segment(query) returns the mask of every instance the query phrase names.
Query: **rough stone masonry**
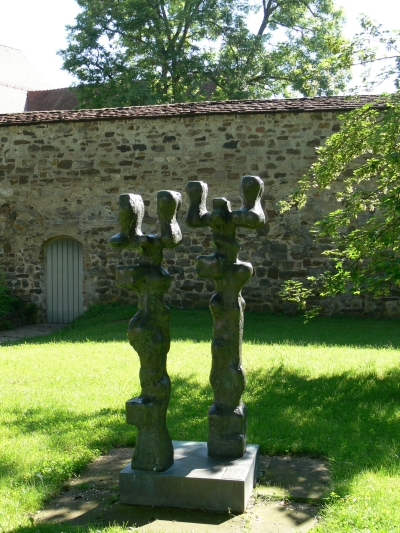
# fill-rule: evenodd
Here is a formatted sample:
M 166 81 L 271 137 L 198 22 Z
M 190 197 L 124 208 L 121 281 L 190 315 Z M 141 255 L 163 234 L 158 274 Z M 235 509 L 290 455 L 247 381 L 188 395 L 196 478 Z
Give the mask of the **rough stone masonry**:
M 339 97 L 281 100 L 261 100 L 183 104 L 96 110 L 48 112 L 0 115 L 0 268 L 5 274 L 8 286 L 26 300 L 35 302 L 41 310 L 40 319 L 45 320 L 48 299 L 46 277 L 52 275 L 46 265 L 47 248 L 60 237 L 71 239 L 81 244 L 83 259 L 82 291 L 84 308 L 94 303 L 115 300 L 132 301 L 132 293 L 114 286 L 116 266 L 133 264 L 134 258 L 129 251 L 117 252 L 107 246 L 108 237 L 118 231 L 118 198 L 121 193 L 133 193 L 142 195 L 146 209 L 143 225 L 143 232 L 152 231 L 156 224 L 156 211 L 153 200 L 156 191 L 167 189 L 183 192 L 188 181 L 199 180 L 208 182 L 215 196 L 230 197 L 233 209 L 240 207 L 239 181 L 242 175 L 259 175 L 266 185 L 262 202 L 267 218 L 266 226 L 246 234 L 246 259 L 253 264 L 254 274 L 242 291 L 248 310 L 268 312 L 293 312 L 293 305 L 282 302 L 278 294 L 282 282 L 287 279 L 300 279 L 319 273 L 327 264 L 321 252 L 330 247 L 330 242 L 316 242 L 310 232 L 313 223 L 337 205 L 332 191 L 325 193 L 314 192 L 304 209 L 280 215 L 276 204 L 296 188 L 298 182 L 316 159 L 315 149 L 340 127 L 339 115 L 372 99 L 368 96 L 355 100 Z M 214 284 L 195 275 L 195 259 L 199 253 L 212 253 L 210 228 L 195 232 L 189 230 L 184 221 L 188 206 L 184 203 L 178 217 L 184 239 L 179 247 L 164 253 L 165 263 L 172 277 L 171 289 L 166 296 L 166 302 L 179 307 L 207 306 Z M 399 301 L 396 295 L 378 300 L 345 295 L 325 302 L 325 312 L 393 316 L 399 313 Z M 245 237 L 239 229 L 237 235 L 239 240 Z

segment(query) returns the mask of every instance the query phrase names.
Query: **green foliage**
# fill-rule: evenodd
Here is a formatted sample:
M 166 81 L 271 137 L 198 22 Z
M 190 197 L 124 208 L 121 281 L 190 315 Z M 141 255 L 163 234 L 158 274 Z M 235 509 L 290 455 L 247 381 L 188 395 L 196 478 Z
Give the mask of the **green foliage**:
M 110 302 L 106 304 L 100 304 L 100 303 L 91 305 L 88 310 L 74 321 L 73 326 L 80 326 L 81 322 L 86 324 L 95 322 L 99 320 L 103 323 L 104 318 L 109 319 L 111 315 L 114 321 L 120 319 L 126 318 L 135 314 L 137 310 L 137 306 L 127 306 L 117 301 L 115 302 Z
M 6 285 L 4 276 L 0 271 L 0 317 L 13 311 L 19 307 L 21 303 L 18 298 L 11 295 L 9 290 Z
M 335 8 L 333 0 L 315 0 L 300 2 L 289 0 L 155 0 L 151 2 L 144 0 L 77 0 L 82 9 L 74 26 L 68 26 L 68 48 L 59 52 L 63 59 L 63 68 L 76 76 L 80 82 L 77 89 L 81 107 L 95 107 L 155 104 L 212 99 L 237 99 L 299 94 L 306 96 L 334 94 L 344 89 L 349 78 L 351 64 L 355 61 L 369 61 L 375 56 L 373 51 L 367 56 L 368 45 L 361 36 L 352 42 L 345 40 L 342 34 L 343 18 L 341 11 Z M 247 17 L 253 13 L 258 13 L 259 29 L 253 33 L 247 27 Z
M 307 284 L 291 281 L 286 283 L 282 294 L 285 298 L 299 303 L 303 309 L 307 300 L 316 296 L 333 296 L 348 290 L 355 294 L 370 293 L 379 296 L 388 294 L 390 290 L 400 288 L 400 92 L 378 99 L 379 104 L 384 104 L 385 109 L 379 109 L 371 103 L 341 117 L 341 129 L 327 140 L 325 146 L 318 150 L 318 160 L 311 168 L 310 174 L 301 181 L 299 190 L 286 201 L 281 203 L 282 212 L 295 206 L 300 208 L 305 205 L 309 192 L 315 188 L 329 189 L 334 182 L 342 184 L 336 195 L 340 208 L 331 212 L 315 225 L 315 237 L 329 237 L 335 244 L 334 249 L 324 252 L 331 260 L 332 268 L 316 278 L 309 278 Z M 354 171 L 348 172 L 351 164 L 356 166 Z
M 4 276 L 0 271 L 0 331 L 14 328 L 20 325 L 34 323 L 36 319 L 36 315 L 38 309 L 36 304 L 32 302 L 25 303 L 21 300 L 10 293 L 10 291 L 6 285 Z

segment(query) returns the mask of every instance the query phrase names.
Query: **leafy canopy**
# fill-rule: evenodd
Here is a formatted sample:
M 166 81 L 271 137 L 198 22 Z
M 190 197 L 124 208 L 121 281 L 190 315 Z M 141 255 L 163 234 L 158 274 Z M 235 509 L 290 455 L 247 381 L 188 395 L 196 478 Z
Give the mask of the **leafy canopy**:
M 212 99 L 238 99 L 298 95 L 309 96 L 334 94 L 344 89 L 349 78 L 349 69 L 355 56 L 364 50 L 365 43 L 346 41 L 342 34 L 343 17 L 341 11 L 335 8 L 333 0 L 153 0 L 77 0 L 82 9 L 74 26 L 68 26 L 68 47 L 59 52 L 63 59 L 63 68 L 76 76 L 79 80 L 78 91 L 81 106 L 96 107 L 153 104 Z M 259 24 L 256 32 L 249 31 L 247 23 L 249 15 L 256 16 Z
M 376 104 L 369 104 L 342 116 L 341 130 L 330 137 L 318 151 L 318 161 L 312 165 L 310 174 L 301 181 L 299 190 L 286 201 L 281 203 L 282 212 L 295 206 L 303 208 L 312 189 L 329 189 L 334 182 L 342 182 L 341 190 L 335 194 L 340 207 L 330 213 L 315 225 L 316 237 L 329 237 L 334 243 L 334 248 L 324 253 L 332 259 L 332 268 L 319 276 L 308 278 L 306 283 L 293 280 L 285 283 L 282 294 L 285 299 L 298 302 L 303 309 L 308 301 L 316 296 L 332 296 L 350 290 L 353 294 L 370 293 L 376 296 L 386 294 L 392 289 L 400 286 L 400 92 L 377 99 Z M 319 311 L 313 307 L 308 313 L 312 315 Z M 350 165 L 356 166 L 355 170 L 349 172 Z
M 303 207 L 313 189 L 329 189 L 335 184 L 338 207 L 315 224 L 314 231 L 316 238 L 328 238 L 333 244 L 332 248 L 323 253 L 331 259 L 329 269 L 316 277 L 311 276 L 305 281 L 290 280 L 284 283 L 281 295 L 286 300 L 297 302 L 309 318 L 319 313 L 320 307 L 308 304 L 317 297 L 332 296 L 349 291 L 354 294 L 369 293 L 380 297 L 400 287 L 400 58 L 399 31 L 391 33 L 365 19 L 362 22 L 362 32 L 354 38 L 358 47 L 369 35 L 378 43 L 384 45 L 387 51 L 386 57 L 392 60 L 384 65 L 378 74 L 371 78 L 368 69 L 364 72 L 364 81 L 371 87 L 377 86 L 388 77 L 393 77 L 397 93 L 376 98 L 375 102 L 341 116 L 341 129 L 327 140 L 324 146 L 317 149 L 318 161 L 311 166 L 309 174 L 303 177 L 298 190 L 285 201 L 281 202 L 281 211 Z M 378 59 L 370 50 L 366 49 L 359 55 L 361 64 L 367 65 Z

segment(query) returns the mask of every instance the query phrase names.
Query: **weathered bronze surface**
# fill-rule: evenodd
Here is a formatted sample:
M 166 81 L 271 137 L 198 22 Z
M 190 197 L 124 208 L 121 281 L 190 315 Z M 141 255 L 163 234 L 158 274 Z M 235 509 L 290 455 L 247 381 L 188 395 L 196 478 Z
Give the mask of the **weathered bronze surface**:
M 120 196 L 119 205 L 121 232 L 110 239 L 109 243 L 112 247 L 137 249 L 140 253 L 138 265 L 131 267 L 118 267 L 116 286 L 136 291 L 138 298 L 138 311 L 128 325 L 128 340 L 140 357 L 140 374 L 141 392 L 139 396 L 126 402 L 127 423 L 138 426 L 137 440 L 131 464 L 133 469 L 164 471 L 171 467 L 174 461 L 172 444 L 166 423 L 166 414 L 171 391 L 171 384 L 166 368 L 167 354 L 170 348 L 169 310 L 163 303 L 163 296 L 170 286 L 170 275 L 161 265 L 163 249 L 177 246 L 182 238 L 176 216 L 181 204 L 181 195 L 173 191 L 160 191 L 157 195 L 158 215 L 161 227 L 160 234 L 143 235 L 141 228 L 144 211 L 144 206 L 141 196 L 132 194 L 124 194 Z
M 198 181 L 188 182 L 186 189 L 191 204 L 185 221 L 192 227 L 210 226 L 213 231 L 213 241 L 216 251 L 208 256 L 202 255 L 197 258 L 196 268 L 199 277 L 214 279 L 216 291 L 210 301 L 210 308 L 213 318 L 212 365 L 210 380 L 214 393 L 214 401 L 208 413 L 209 425 L 208 454 L 213 457 L 242 457 L 246 450 L 246 407 L 242 401 L 241 396 L 245 387 L 245 373 L 242 367 L 242 343 L 245 302 L 241 295 L 241 289 L 252 274 L 252 264 L 238 260 L 239 245 L 235 237 L 237 227 L 256 228 L 261 227 L 266 221 L 260 202 L 264 187 L 262 180 L 254 176 L 243 176 L 241 183 L 242 209 L 232 211 L 229 200 L 222 198 L 213 199 L 213 212 L 207 212 L 206 203 L 208 187 L 206 183 Z

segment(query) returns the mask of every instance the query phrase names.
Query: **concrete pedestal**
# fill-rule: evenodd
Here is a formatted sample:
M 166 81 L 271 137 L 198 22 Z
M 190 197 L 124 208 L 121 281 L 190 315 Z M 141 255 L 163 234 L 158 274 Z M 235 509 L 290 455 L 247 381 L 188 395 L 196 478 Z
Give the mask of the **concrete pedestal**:
M 258 445 L 248 445 L 246 453 L 242 458 L 234 459 L 211 458 L 207 454 L 207 444 L 203 442 L 173 441 L 175 462 L 171 468 L 164 472 L 153 472 L 138 470 L 133 470 L 129 463 L 119 474 L 120 502 L 125 504 L 164 507 L 199 509 L 214 511 L 229 511 L 235 513 L 243 513 L 246 507 L 256 481 L 258 457 Z

